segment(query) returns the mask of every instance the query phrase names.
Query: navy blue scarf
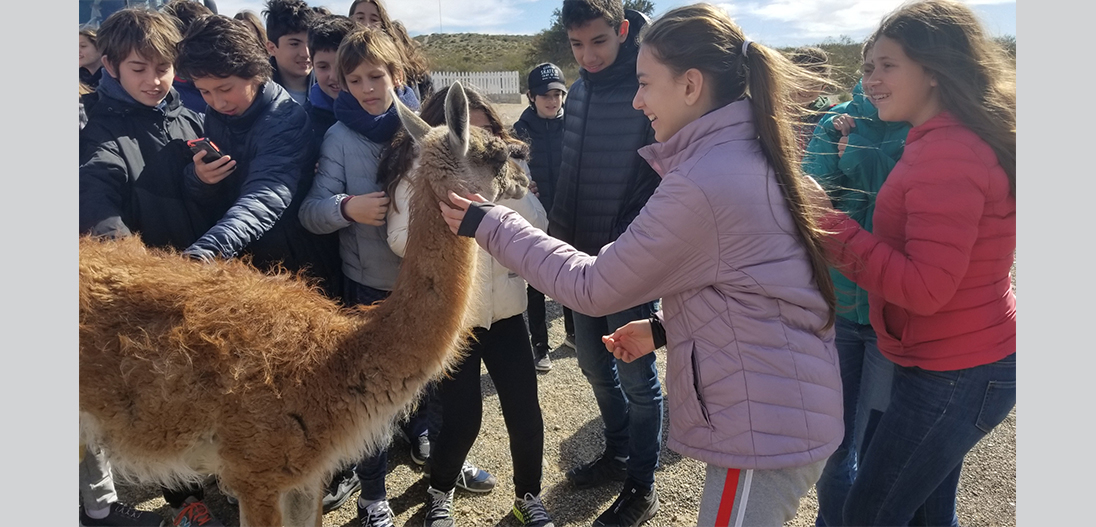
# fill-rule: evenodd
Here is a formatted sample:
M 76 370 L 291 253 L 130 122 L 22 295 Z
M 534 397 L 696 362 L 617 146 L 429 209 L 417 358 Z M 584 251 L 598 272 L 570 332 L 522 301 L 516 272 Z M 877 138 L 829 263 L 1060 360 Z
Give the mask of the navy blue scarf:
M 133 105 L 148 107 L 132 97 L 116 79 L 107 72 L 102 77 L 96 90 L 100 95 L 108 97 Z M 154 108 L 159 111 L 164 112 L 167 106 L 168 99 L 170 98 L 170 88 L 167 96 Z
M 353 130 L 361 134 L 374 143 L 387 143 L 401 126 L 394 102 L 385 113 L 375 116 L 365 111 L 357 100 L 347 90 L 342 90 L 335 101 L 334 106 L 334 112 L 337 120 Z M 418 111 L 420 107 L 419 101 L 413 91 L 405 86 L 397 90 L 398 99 L 412 110 Z
M 313 84 L 310 89 L 309 100 L 313 107 L 314 107 L 334 113 L 334 99 L 329 96 L 321 89 L 319 84 Z

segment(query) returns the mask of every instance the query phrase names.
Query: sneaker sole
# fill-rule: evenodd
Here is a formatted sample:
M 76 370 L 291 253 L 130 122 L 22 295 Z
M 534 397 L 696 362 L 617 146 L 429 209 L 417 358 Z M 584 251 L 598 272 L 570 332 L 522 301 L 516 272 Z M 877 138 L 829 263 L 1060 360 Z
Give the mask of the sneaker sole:
M 470 492 L 482 494 L 489 493 L 494 490 L 495 487 L 493 486 L 489 488 L 480 489 L 476 489 L 471 487 L 466 486 L 460 483 L 456 483 L 456 487 L 460 488 L 463 490 Z

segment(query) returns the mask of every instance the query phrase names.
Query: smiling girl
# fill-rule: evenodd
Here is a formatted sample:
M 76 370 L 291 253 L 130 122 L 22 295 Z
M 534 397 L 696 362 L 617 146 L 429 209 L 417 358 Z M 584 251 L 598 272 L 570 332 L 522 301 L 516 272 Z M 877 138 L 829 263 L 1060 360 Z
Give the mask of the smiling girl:
M 1015 404 L 1016 303 L 1010 279 L 1016 240 L 1015 168 L 1016 142 L 1015 74 L 967 6 L 950 0 L 932 0 L 906 5 L 887 17 L 873 36 L 872 71 L 863 81 L 881 120 L 912 124 L 902 156 L 878 191 L 871 233 L 843 213 L 832 216 L 825 223 L 835 234 L 829 244 L 842 272 L 869 293 L 870 317 L 882 355 L 896 364 L 890 403 L 876 427 L 844 507 L 844 525 L 956 525 L 955 496 L 964 456 L 976 443 L 1006 417 Z
M 651 120 L 657 142 L 638 151 L 663 178 L 658 188 L 629 228 L 596 256 L 585 254 L 535 229 L 506 207 L 471 202 L 450 194 L 457 208 L 441 205 L 453 232 L 472 236 L 502 264 L 522 275 L 537 289 L 577 311 L 596 316 L 662 297 L 663 310 L 649 319 L 631 322 L 602 340 L 618 359 L 629 362 L 667 346 L 667 390 L 671 394 L 669 448 L 708 464 L 697 525 L 781 525 L 794 517 L 800 500 L 817 480 L 826 460 L 842 440 L 842 394 L 834 338 L 835 297 L 817 228 L 805 202 L 789 112 L 799 70 L 777 51 L 750 41 L 723 10 L 705 3 L 671 10 L 642 33 L 637 68 L 639 87 L 632 104 Z

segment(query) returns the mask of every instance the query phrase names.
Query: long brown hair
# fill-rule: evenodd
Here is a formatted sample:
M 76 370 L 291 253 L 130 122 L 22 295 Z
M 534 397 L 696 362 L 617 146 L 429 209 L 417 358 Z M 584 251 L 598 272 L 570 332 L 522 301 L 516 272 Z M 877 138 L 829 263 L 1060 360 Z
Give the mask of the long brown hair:
M 926 0 L 901 7 L 886 17 L 871 38 L 875 40 L 884 36 L 898 42 L 909 57 L 935 76 L 943 107 L 974 132 L 992 148 L 1001 166 L 1008 176 L 1012 195 L 1016 194 L 1016 111 L 1015 70 L 1009 66 L 1004 50 L 988 38 L 974 12 L 964 4 L 950 0 Z
M 806 182 L 800 170 L 793 128 L 795 106 L 791 95 L 804 86 L 817 81 L 812 74 L 794 64 L 780 52 L 753 42 L 744 49 L 745 38 L 743 32 L 723 10 L 709 4 L 700 3 L 671 10 L 644 29 L 640 36 L 641 45 L 678 77 L 693 68 L 703 73 L 705 84 L 712 86 L 713 99 L 717 108 L 746 97 L 750 103 L 762 150 L 773 169 L 798 232 L 811 261 L 814 280 L 829 308 L 826 329 L 835 322 L 836 298 L 822 243 L 824 232 L 817 225 L 816 214 L 807 198 Z

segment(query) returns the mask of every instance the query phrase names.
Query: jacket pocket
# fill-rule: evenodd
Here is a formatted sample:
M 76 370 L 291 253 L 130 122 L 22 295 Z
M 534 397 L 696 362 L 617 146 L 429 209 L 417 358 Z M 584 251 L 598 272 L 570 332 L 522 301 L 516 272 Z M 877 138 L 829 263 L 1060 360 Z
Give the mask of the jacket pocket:
M 883 305 L 882 316 L 885 327 L 885 331 L 893 338 L 901 342 L 904 342 L 905 333 L 908 328 L 909 316 L 905 309 L 893 304 L 887 303 Z
M 700 368 L 698 363 L 695 342 L 690 347 L 690 367 L 693 387 L 699 409 L 700 414 L 704 421 L 707 427 L 711 427 L 711 420 L 704 400 L 700 378 Z

